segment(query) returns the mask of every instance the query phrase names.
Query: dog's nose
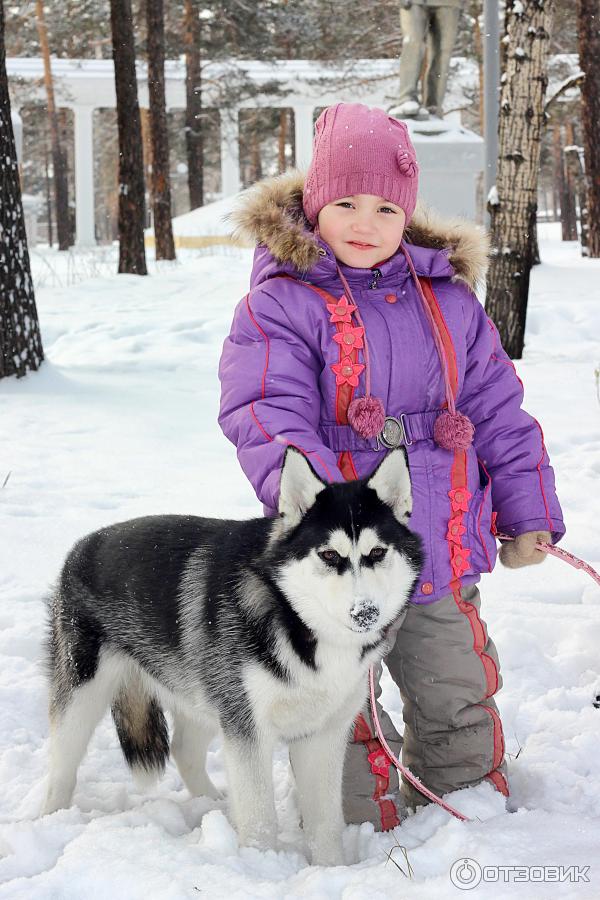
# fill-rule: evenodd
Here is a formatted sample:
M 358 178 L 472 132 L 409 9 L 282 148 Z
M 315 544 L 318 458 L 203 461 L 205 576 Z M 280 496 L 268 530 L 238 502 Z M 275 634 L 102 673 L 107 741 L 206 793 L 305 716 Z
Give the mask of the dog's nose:
M 355 607 L 350 611 L 350 615 L 354 623 L 359 630 L 364 631 L 371 630 L 377 621 L 379 616 L 379 609 L 373 605 L 362 605 L 364 606 Z

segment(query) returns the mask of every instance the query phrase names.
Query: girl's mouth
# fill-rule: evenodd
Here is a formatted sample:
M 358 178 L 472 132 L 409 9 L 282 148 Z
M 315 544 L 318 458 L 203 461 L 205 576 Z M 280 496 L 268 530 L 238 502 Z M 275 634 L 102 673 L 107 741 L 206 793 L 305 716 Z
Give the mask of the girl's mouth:
M 349 241 L 351 242 L 347 242 L 352 246 L 358 249 L 374 249 L 374 245 L 368 244 L 353 241 Z

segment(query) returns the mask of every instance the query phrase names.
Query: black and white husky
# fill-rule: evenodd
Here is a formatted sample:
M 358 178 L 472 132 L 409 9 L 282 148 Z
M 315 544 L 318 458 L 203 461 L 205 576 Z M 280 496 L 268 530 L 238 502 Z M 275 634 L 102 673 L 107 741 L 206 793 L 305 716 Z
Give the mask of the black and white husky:
M 411 509 L 410 478 L 402 449 L 390 452 L 369 479 L 333 485 L 324 484 L 300 452 L 287 449 L 281 477 L 279 517 L 238 521 L 167 515 L 138 518 L 98 530 L 79 541 L 67 557 L 51 604 L 50 772 L 44 814 L 70 805 L 79 764 L 95 727 L 109 705 L 126 760 L 137 775 L 159 775 L 171 751 L 185 785 L 195 795 L 220 796 L 204 770 L 208 744 L 220 728 L 222 732 L 230 809 L 241 843 L 266 848 L 275 844 L 276 824 L 272 778 L 272 750 L 279 739 L 288 743 L 307 842 L 314 864 L 342 864 L 342 772 L 345 747 L 354 718 L 366 700 L 368 667 L 387 652 L 422 566 L 421 542 L 406 526 Z M 163 707 L 171 712 L 175 728 L 170 742 Z

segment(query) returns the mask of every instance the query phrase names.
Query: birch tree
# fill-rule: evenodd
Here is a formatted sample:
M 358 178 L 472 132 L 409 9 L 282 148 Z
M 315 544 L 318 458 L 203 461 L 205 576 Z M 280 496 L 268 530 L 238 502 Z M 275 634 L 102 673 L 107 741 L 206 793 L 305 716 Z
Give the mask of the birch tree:
M 16 149 L 12 124 L 6 65 L 3 0 L 0 0 L 0 378 L 15 375 L 22 378 L 28 371 L 37 370 L 44 358 L 33 287 L 22 206 Z
M 528 295 L 534 243 L 531 238 L 535 224 L 537 208 L 537 188 L 540 158 L 540 140 L 544 122 L 544 102 L 548 79 L 546 72 L 547 50 L 554 9 L 554 0 L 515 0 L 507 14 L 507 24 L 504 42 L 506 52 L 500 100 L 499 151 L 496 191 L 493 200 L 489 205 L 491 220 L 491 260 L 488 275 L 486 309 L 498 328 L 504 347 L 511 358 L 522 358 Z

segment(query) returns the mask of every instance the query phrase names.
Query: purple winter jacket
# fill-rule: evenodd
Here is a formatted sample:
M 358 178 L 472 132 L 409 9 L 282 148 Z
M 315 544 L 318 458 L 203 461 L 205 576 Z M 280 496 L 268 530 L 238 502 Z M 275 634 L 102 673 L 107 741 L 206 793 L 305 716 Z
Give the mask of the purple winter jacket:
M 345 480 L 338 465 L 341 453 L 349 451 L 357 477 L 369 476 L 387 451 L 374 439 L 364 439 L 336 421 L 336 378 L 331 366 L 340 361 L 340 349 L 325 301 L 304 280 L 339 298 L 344 294 L 332 249 L 309 228 L 302 213 L 302 173 L 293 172 L 261 181 L 245 194 L 242 207 L 234 214 L 238 237 L 257 243 L 249 293 L 237 306 L 229 336 L 225 339 L 219 370 L 222 388 L 219 422 L 226 436 L 236 445 L 240 463 L 268 514 L 276 514 L 283 454 L 288 443 L 302 449 L 319 475 L 328 482 Z M 454 347 L 458 375 L 457 410 L 467 415 L 475 426 L 474 440 L 466 455 L 467 505 L 460 522 L 468 566 L 461 574 L 460 584 L 472 584 L 493 567 L 497 555 L 493 530 L 511 535 L 547 529 L 555 543 L 565 532 L 542 431 L 537 421 L 520 408 L 524 390 L 512 363 L 501 346 L 498 332 L 472 290 L 484 274 L 488 243 L 482 231 L 469 222 L 444 219 L 418 208 L 404 237 L 418 275 L 429 279 Z M 431 329 L 403 254 L 399 252 L 375 269 L 359 269 L 340 264 L 360 311 L 368 339 L 372 396 L 382 398 L 387 415 L 407 414 L 408 437 L 406 441 L 414 505 L 409 525 L 424 541 L 425 567 L 411 602 L 432 602 L 449 593 L 452 576 L 448 525 L 456 507 L 451 506 L 453 452 L 440 448 L 432 439 L 430 426 L 445 402 L 444 381 Z M 364 370 L 354 396 L 365 396 Z

